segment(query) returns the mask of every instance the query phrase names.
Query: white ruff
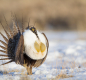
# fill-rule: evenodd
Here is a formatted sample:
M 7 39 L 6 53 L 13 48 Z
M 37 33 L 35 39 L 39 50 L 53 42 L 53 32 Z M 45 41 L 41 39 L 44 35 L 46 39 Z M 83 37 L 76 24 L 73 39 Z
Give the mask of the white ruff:
M 27 30 L 23 33 L 23 36 L 24 36 L 24 46 L 25 46 L 25 52 L 27 56 L 29 56 L 31 59 L 38 60 L 38 59 L 43 59 L 46 56 L 46 53 L 47 53 L 47 47 L 46 50 L 42 53 L 41 52 L 37 52 L 36 49 L 34 48 L 34 44 L 36 40 L 39 44 L 40 42 L 44 43 L 46 47 L 46 40 L 43 34 L 40 33 L 40 32 L 37 31 L 37 33 L 39 37 L 39 40 L 38 40 L 37 36 L 31 30 L 28 29 L 28 30 Z M 40 41 L 39 41 L 40 40 Z

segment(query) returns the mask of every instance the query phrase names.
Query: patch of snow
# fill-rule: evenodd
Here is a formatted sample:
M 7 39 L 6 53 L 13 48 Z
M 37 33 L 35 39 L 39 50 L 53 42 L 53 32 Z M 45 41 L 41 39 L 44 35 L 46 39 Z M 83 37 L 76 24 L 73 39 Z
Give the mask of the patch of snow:
M 85 40 L 80 39 L 79 33 L 75 32 L 45 32 L 45 33 L 49 40 L 49 52 L 47 56 L 46 60 L 41 66 L 37 68 L 33 68 L 33 75 L 29 75 L 27 76 L 28 78 L 30 77 L 31 79 L 36 80 L 44 80 L 54 78 L 58 75 L 62 73 L 69 75 L 73 75 L 75 77 L 71 77 L 62 79 L 59 80 L 81 80 L 86 79 L 86 40 L 84 39 Z M 22 76 L 26 77 L 26 76 L 26 75 L 21 75 L 22 71 L 23 68 L 25 74 L 26 70 L 23 66 L 16 64 L 13 62 L 8 64 L 7 64 L 3 66 L 0 66 L 0 80 L 8 80 L 6 79 L 19 80 Z M 12 70 L 20 70 L 17 72 L 9 72 L 10 71 Z M 0 64 L 3 63 L 7 62 L 8 60 L 6 61 L 0 61 Z M 8 71 L 8 72 L 7 74 L 3 74 L 4 71 Z M 2 40 L 3 40 L 1 36 L 0 38 Z M 82 33 L 83 35 L 86 33 Z M 2 57 L 0 57 L 0 58 L 4 58 Z M 2 52 L 1 54 L 3 54 Z

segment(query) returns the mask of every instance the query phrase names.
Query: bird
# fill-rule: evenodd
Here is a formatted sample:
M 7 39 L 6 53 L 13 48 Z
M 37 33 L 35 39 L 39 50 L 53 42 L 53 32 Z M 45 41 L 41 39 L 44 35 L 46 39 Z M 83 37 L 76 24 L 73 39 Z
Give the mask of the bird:
M 0 45 L 0 46 L 2 49 L 1 48 L 0 52 L 6 53 L 4 54 L 0 54 L 0 56 L 8 57 L 6 58 L 1 58 L 0 60 L 11 60 L 7 62 L 0 65 L 4 65 L 9 63 L 14 62 L 17 64 L 19 64 L 25 67 L 27 71 L 28 76 L 29 75 L 32 75 L 32 68 L 36 67 L 36 68 L 43 64 L 46 59 L 47 55 L 48 55 L 48 51 L 49 45 L 48 39 L 45 34 L 46 33 L 39 32 L 33 25 L 32 27 L 28 25 L 28 26 L 25 30 L 23 25 L 22 23 L 22 27 L 21 30 L 18 24 L 17 26 L 15 21 L 13 21 L 13 29 L 11 29 L 8 25 L 7 23 L 8 32 L 5 28 L 1 22 L 0 22 L 2 26 L 4 31 L 5 31 L 6 35 L 5 37 L 0 31 L 0 35 L 3 37 L 4 41 L 2 40 L 0 40 L 0 42 L 4 45 Z

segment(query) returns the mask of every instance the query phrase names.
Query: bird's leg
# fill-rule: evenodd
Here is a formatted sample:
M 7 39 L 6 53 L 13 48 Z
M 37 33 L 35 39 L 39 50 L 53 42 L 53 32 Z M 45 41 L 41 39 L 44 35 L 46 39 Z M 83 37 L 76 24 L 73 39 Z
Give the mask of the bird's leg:
M 30 73 L 32 76 L 32 65 L 30 65 Z
M 32 66 L 30 65 L 31 66 L 27 66 L 27 73 L 28 75 L 32 75 Z
M 26 68 L 28 76 L 29 74 L 30 76 L 30 68 L 28 64 L 27 64 L 22 65 Z
M 31 67 L 27 66 L 27 74 L 30 75 L 30 68 Z

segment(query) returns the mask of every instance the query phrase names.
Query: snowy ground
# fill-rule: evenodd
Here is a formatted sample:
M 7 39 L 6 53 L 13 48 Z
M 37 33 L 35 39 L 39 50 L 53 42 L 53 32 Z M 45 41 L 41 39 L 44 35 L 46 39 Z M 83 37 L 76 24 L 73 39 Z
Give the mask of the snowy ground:
M 69 31 L 61 32 L 56 32 L 48 31 L 50 32 L 45 32 L 49 40 L 49 51 L 46 61 L 41 66 L 37 68 L 33 68 L 33 75 L 29 76 L 31 75 L 24 75 L 26 74 L 26 70 L 25 68 L 21 66 L 16 64 L 13 62 L 4 66 L 1 66 L 0 69 L 0 80 L 24 80 L 26 76 L 26 80 L 30 80 L 28 79 L 31 78 L 31 80 L 46 80 L 53 79 L 57 80 L 56 77 L 57 76 L 62 74 L 71 75 L 74 77 L 65 78 L 61 79 L 61 77 L 57 78 L 63 80 L 85 80 L 86 78 L 86 35 L 85 35 L 86 33 L 75 32 L 71 31 L 67 32 Z M 5 62 L 3 61 L 1 61 L 0 64 Z M 1 40 L 3 38 L 1 37 L 0 37 Z M 6 73 L 7 72 L 9 73 Z

